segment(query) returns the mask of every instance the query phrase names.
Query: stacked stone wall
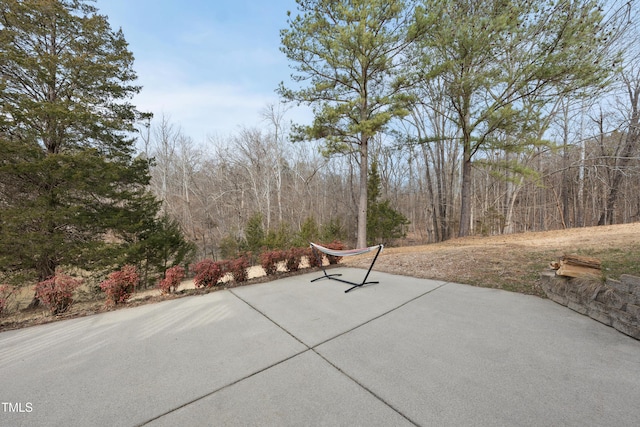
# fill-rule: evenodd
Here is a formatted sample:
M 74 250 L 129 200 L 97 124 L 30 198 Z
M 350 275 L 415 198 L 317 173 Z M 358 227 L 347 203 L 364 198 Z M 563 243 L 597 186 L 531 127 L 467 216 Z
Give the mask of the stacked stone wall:
M 604 282 L 595 278 L 581 278 L 573 279 L 556 275 L 554 271 L 546 271 L 541 276 L 541 284 L 548 298 L 577 312 L 616 329 L 621 332 L 634 338 L 640 340 L 640 277 L 628 275 L 622 275 L 619 280 L 608 279 Z

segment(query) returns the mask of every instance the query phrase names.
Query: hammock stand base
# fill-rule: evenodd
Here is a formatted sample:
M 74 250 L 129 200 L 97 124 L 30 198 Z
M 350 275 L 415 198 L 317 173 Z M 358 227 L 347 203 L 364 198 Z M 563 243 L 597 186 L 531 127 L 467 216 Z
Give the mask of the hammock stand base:
M 332 250 L 313 243 L 310 243 L 312 249 L 324 274 L 323 276 L 310 280 L 313 282 L 323 279 L 327 279 L 339 281 L 353 286 L 343 292 L 347 293 L 356 288 L 361 287 L 367 284 L 376 284 L 380 282 L 376 281 L 366 281 L 376 261 L 378 256 L 384 245 L 379 245 L 361 249 L 347 250 L 344 251 Z M 378 249 L 362 282 L 361 283 L 357 283 L 338 278 L 338 277 L 343 275 L 339 273 L 331 274 L 327 274 L 327 272 L 322 261 L 322 257 L 321 252 L 328 255 L 344 257 L 344 256 L 357 255 L 367 253 L 375 249 Z

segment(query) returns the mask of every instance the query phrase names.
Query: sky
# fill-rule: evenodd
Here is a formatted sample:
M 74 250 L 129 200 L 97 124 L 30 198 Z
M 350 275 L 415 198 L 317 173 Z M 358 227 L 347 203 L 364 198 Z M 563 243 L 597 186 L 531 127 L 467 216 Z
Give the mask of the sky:
M 210 136 L 224 137 L 235 133 L 243 127 L 261 127 L 265 125 L 260 113 L 269 105 L 281 102 L 275 91 L 281 81 L 288 83 L 292 71 L 285 55 L 280 52 L 280 30 L 287 27 L 287 12 L 297 13 L 296 0 L 97 0 L 95 4 L 100 14 L 106 15 L 113 30 L 121 28 L 135 58 L 134 68 L 138 75 L 138 82 L 143 88 L 133 101 L 140 111 L 154 112 L 154 123 L 158 123 L 163 115 L 186 135 L 196 142 L 203 142 Z M 287 118 L 299 122 L 305 120 L 305 113 L 295 108 L 287 113 Z

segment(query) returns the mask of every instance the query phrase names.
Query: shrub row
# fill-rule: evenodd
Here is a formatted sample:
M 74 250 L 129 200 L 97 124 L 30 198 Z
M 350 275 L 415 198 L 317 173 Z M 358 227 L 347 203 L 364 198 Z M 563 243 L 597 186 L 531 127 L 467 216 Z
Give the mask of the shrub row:
M 292 248 L 288 250 L 281 250 L 265 251 L 260 254 L 259 260 L 262 267 L 267 275 L 274 275 L 277 271 L 278 265 L 282 265 L 286 271 L 291 272 L 298 271 L 303 257 L 306 257 L 310 268 L 320 267 L 326 257 L 329 264 L 336 264 L 342 257 L 329 256 L 314 251 L 310 248 Z M 331 249 L 340 250 L 344 249 L 344 245 L 338 241 L 323 245 Z
M 334 250 L 344 250 L 345 246 L 340 242 L 338 241 L 334 241 L 330 243 L 323 246 L 327 248 Z M 339 256 L 327 255 L 327 257 L 329 264 L 334 265 L 338 263 L 338 262 L 343 258 Z
M 194 283 L 197 288 L 210 288 L 219 285 L 223 277 L 228 273 L 230 273 L 234 281 L 240 283 L 248 280 L 248 269 L 251 267 L 250 254 L 245 254 L 233 260 L 215 261 L 211 259 L 206 259 L 190 266 L 190 269 L 194 275 Z
M 37 283 L 35 289 L 35 298 L 54 315 L 61 314 L 69 310 L 74 301 L 74 293 L 83 281 L 60 272 L 56 272 L 54 276 Z M 106 294 L 107 305 L 122 304 L 128 300 L 141 280 L 134 265 L 125 265 L 121 270 L 113 272 L 99 285 L 101 290 Z M 6 310 L 9 299 L 16 293 L 17 288 L 2 284 L 0 288 L 0 316 Z
M 246 253 L 233 260 L 217 261 L 206 259 L 192 265 L 190 269 L 194 275 L 194 285 L 199 288 L 209 288 L 219 285 L 221 280 L 227 273 L 231 273 L 233 280 L 239 283 L 248 280 L 248 270 L 251 265 L 251 253 Z M 306 257 L 309 267 L 313 268 L 321 266 L 324 261 L 325 255 L 316 253 L 309 248 L 292 248 L 287 250 L 263 250 L 257 259 L 267 276 L 275 275 L 278 271 L 278 266 L 287 272 L 298 272 L 301 266 L 302 259 Z M 338 241 L 323 245 L 331 249 L 340 250 L 344 249 L 344 245 Z M 337 264 L 342 257 L 326 256 L 327 263 L 332 264 Z
M 308 252 L 306 249 L 298 248 L 292 248 L 287 250 L 277 250 L 265 251 L 260 254 L 259 259 L 260 264 L 265 272 L 268 276 L 276 274 L 278 270 L 279 264 L 285 271 L 294 272 L 299 270 L 301 261 L 303 256 L 308 256 Z
M 234 281 L 240 283 L 248 280 L 248 270 L 251 266 L 251 254 L 247 253 L 233 260 L 217 261 L 206 259 L 190 266 L 190 270 L 194 275 L 194 285 L 199 288 L 209 288 L 219 285 L 222 278 L 229 272 Z M 82 280 L 74 278 L 60 272 L 48 279 L 40 282 L 36 285 L 36 298 L 55 315 L 66 312 L 72 305 L 74 291 L 82 284 Z M 299 271 L 302 258 L 306 257 L 310 268 L 319 267 L 324 260 L 324 254 L 319 254 L 308 248 L 293 248 L 286 250 L 263 251 L 258 258 L 261 265 L 268 277 L 277 273 L 279 265 L 289 272 Z M 140 282 L 140 277 L 134 265 L 126 265 L 121 269 L 111 273 L 100 285 L 100 289 L 106 294 L 106 305 L 116 305 L 125 303 L 135 291 Z M 175 292 L 187 273 L 182 266 L 175 266 L 166 270 L 164 278 L 158 282 L 157 288 L 164 294 Z M 8 285 L 0 285 L 0 316 L 6 309 L 8 300 L 15 292 L 15 288 Z M 339 250 L 344 249 L 344 245 L 337 241 L 324 245 L 328 248 Z M 325 256 L 330 264 L 336 264 L 342 257 Z
M 194 274 L 194 283 L 197 288 L 209 288 L 217 285 L 224 275 L 223 266 L 221 262 L 216 262 L 210 259 L 205 259 L 189 267 Z

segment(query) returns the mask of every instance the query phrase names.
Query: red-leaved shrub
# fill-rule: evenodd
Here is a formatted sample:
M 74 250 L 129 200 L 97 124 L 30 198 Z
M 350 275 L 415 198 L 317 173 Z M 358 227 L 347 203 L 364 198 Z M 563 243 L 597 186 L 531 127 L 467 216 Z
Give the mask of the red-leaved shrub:
M 105 293 L 107 297 L 107 305 L 115 305 L 125 303 L 134 292 L 136 287 L 139 283 L 139 276 L 135 266 L 131 265 L 125 265 L 122 269 L 111 273 L 105 281 L 101 282 L 100 287 Z
M 7 284 L 2 284 L 0 287 L 0 317 L 7 308 L 9 300 L 17 290 L 14 287 Z
M 181 266 L 177 265 L 166 270 L 164 279 L 163 279 L 158 283 L 157 287 L 161 292 L 162 294 L 166 294 L 175 293 L 178 287 L 184 278 L 185 276 L 185 269 Z
M 274 275 L 277 271 L 278 263 L 284 260 L 283 252 L 278 250 L 262 252 L 259 257 L 260 263 L 265 272 L 267 276 Z
M 290 248 L 286 253 L 286 269 L 290 272 L 295 272 L 299 270 L 301 259 L 303 255 L 303 248 Z
M 336 250 L 344 250 L 345 248 L 344 244 L 341 242 L 336 240 L 328 244 L 324 245 L 323 246 L 329 249 Z M 326 255 L 329 262 L 329 264 L 336 264 L 343 258 L 340 256 Z
M 242 256 L 238 258 L 229 262 L 228 264 L 228 268 L 231 273 L 233 277 L 235 282 L 239 283 L 244 282 L 248 280 L 248 270 L 251 266 L 248 256 Z
M 82 282 L 80 279 L 76 279 L 64 274 L 60 273 L 50 278 L 40 282 L 36 285 L 35 292 L 36 298 L 41 302 L 55 315 L 66 312 L 70 307 L 73 302 L 73 294 L 75 290 Z
M 215 286 L 218 282 L 225 274 L 225 270 L 220 262 L 215 262 L 210 259 L 205 259 L 195 264 L 190 267 L 193 273 L 195 274 L 194 281 L 195 286 L 199 288 L 202 287 L 209 288 Z
M 321 267 L 323 258 L 323 254 L 320 252 L 311 248 L 312 247 L 309 247 L 304 249 L 304 254 L 307 258 L 308 262 L 310 268 Z

